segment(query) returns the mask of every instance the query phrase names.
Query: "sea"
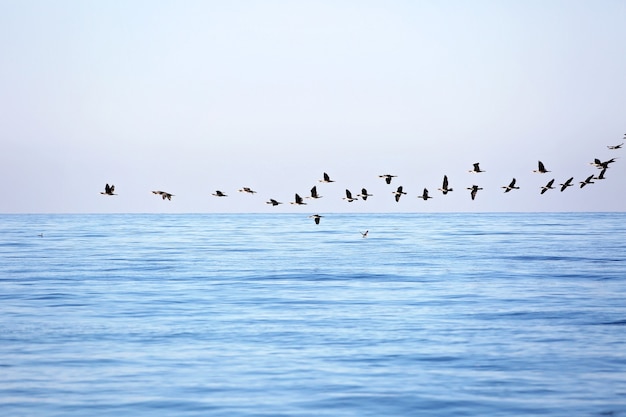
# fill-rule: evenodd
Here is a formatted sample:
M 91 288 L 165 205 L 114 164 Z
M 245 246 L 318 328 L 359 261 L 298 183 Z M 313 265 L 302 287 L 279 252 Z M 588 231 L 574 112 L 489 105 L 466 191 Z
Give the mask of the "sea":
M 5 416 L 312 416 L 626 416 L 626 213 L 506 213 L 324 214 L 318 225 L 304 214 L 0 214 L 0 415 Z

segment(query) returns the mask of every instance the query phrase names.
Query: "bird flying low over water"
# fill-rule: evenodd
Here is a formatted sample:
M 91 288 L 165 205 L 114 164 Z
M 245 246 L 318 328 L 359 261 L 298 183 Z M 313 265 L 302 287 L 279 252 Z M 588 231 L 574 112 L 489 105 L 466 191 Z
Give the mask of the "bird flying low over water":
M 366 188 L 362 188 L 361 191 L 361 193 L 357 195 L 357 197 L 361 197 L 365 202 L 369 196 L 373 196 L 372 194 L 368 194 Z
M 114 185 L 109 185 L 108 183 L 106 184 L 105 185 L 105 190 L 104 192 L 100 192 L 100 194 L 107 195 L 118 195 L 114 193 L 115 187 Z
M 365 238 L 366 238 L 368 234 L 368 230 L 364 231 L 366 232 L 361 232 L 362 237 Z
M 515 186 L 516 180 L 514 177 L 508 186 L 504 186 L 500 187 L 503 188 L 505 193 L 506 193 L 514 189 L 519 189 L 519 187 L 517 186 Z
M 352 193 L 347 189 L 345 190 L 346 196 L 347 197 L 343 197 L 343 199 L 349 202 L 352 202 L 357 200 L 357 198 L 353 198 L 352 195 Z
M 304 202 L 301 196 L 299 196 L 296 192 L 295 196 L 295 200 L 294 202 L 290 202 L 290 204 L 300 205 L 304 205 L 308 204 Z
M 595 182 L 591 181 L 595 178 L 594 175 L 589 175 L 584 181 L 580 181 L 580 188 L 582 188 L 589 184 L 593 184 Z
M 331 180 L 329 175 L 325 172 L 323 174 L 323 179 L 317 181 L 324 183 L 330 183 L 335 181 L 333 180 Z
M 152 191 L 153 194 L 161 195 L 163 200 L 164 200 L 167 198 L 169 200 L 171 200 L 171 197 L 175 195 L 172 194 L 167 192 L 161 191 Z
M 481 190 L 483 190 L 484 189 L 476 185 L 474 185 L 471 187 L 466 188 L 471 191 L 470 196 L 471 194 L 471 199 L 474 200 L 478 191 Z
M 438 190 L 442 192 L 445 196 L 448 192 L 450 192 L 454 190 L 451 188 L 449 188 L 447 175 L 444 175 L 443 179 L 443 183 L 441 188 L 438 188 Z
M 547 170 L 542 162 L 543 161 L 538 161 L 538 168 L 537 170 L 533 170 L 533 172 L 538 173 L 542 173 L 552 172 L 548 170 Z
M 423 193 L 422 195 L 418 196 L 418 198 L 421 198 L 426 201 L 427 200 L 434 197 L 429 196 L 429 193 L 427 188 L 424 188 Z
M 274 199 L 271 199 L 271 198 L 265 203 L 267 204 L 271 204 L 272 206 L 276 206 L 280 204 L 282 204 L 283 203 L 278 201 Z
M 611 150 L 614 150 L 622 148 L 623 144 L 622 142 L 621 144 L 617 145 L 608 145 L 607 148 Z
M 403 194 L 407 194 L 407 193 L 403 191 L 403 186 L 399 186 L 396 191 L 392 192 L 395 196 L 395 201 L 398 202 Z
M 384 178 L 386 183 L 389 184 L 391 183 L 392 179 L 392 178 L 397 177 L 396 175 L 386 174 L 382 174 L 384 175 L 379 175 L 380 178 Z
M 546 185 L 541 187 L 541 194 L 544 194 L 547 190 L 551 189 L 554 189 L 553 185 L 555 180 L 556 179 L 551 179 Z
M 573 177 L 570 177 L 568 180 L 561 184 L 560 184 L 561 186 L 560 191 L 562 192 L 568 187 L 573 186 L 572 181 L 573 181 Z
M 220 190 L 216 190 L 215 193 L 212 193 L 213 196 L 220 197 L 227 197 L 227 195 L 221 191 Z
M 257 192 L 253 190 L 249 187 L 243 187 L 243 188 L 238 190 L 239 192 L 243 192 L 251 194 L 253 194 Z
M 472 173 L 476 173 L 487 172 L 485 171 L 481 170 L 479 166 L 479 163 L 474 163 L 473 165 L 473 169 L 468 172 Z
M 308 198 L 312 198 L 315 199 L 323 197 L 319 195 L 318 194 L 316 186 L 315 186 L 311 188 L 310 193 L 310 197 L 306 197 Z
M 307 217 L 315 219 L 314 220 L 315 224 L 319 224 L 320 223 L 320 219 L 324 216 L 322 216 L 318 214 L 315 214 Z

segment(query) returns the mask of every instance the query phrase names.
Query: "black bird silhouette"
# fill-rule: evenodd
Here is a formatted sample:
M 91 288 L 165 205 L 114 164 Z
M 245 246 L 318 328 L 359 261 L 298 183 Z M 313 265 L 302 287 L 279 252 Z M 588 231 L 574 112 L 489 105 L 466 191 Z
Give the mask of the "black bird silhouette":
M 593 162 L 590 163 L 590 164 L 595 166 L 600 169 L 605 169 L 609 167 L 609 164 L 614 163 L 616 158 L 612 158 L 608 160 L 603 162 L 601 161 L 597 158 L 595 158 Z
M 347 188 L 345 191 L 346 195 L 343 199 L 349 202 L 353 202 L 353 201 L 357 200 L 357 198 L 353 198 L 352 195 L 352 194 Z
M 479 163 L 474 163 L 473 165 L 473 169 L 468 172 L 475 173 L 476 173 L 487 172 L 482 170 L 481 170 L 479 166 Z
M 555 180 L 556 179 L 551 179 L 546 185 L 541 187 L 541 194 L 544 194 L 547 190 L 552 189 L 554 189 L 553 184 Z
M 290 202 L 290 204 L 301 205 L 306 205 L 306 204 L 303 200 L 301 196 L 299 196 L 296 192 L 295 196 L 295 200 L 294 202 Z
M 368 230 L 364 231 L 366 232 L 361 232 L 362 237 L 365 238 L 366 238 L 368 234 Z
M 604 177 L 607 168 L 603 168 L 600 173 L 597 177 L 594 177 L 594 179 L 601 180 L 605 179 L 605 175 Z
M 361 193 L 357 195 L 357 197 L 361 197 L 365 202 L 369 196 L 373 196 L 372 194 L 368 194 L 366 188 L 362 188 L 361 191 Z
M 216 192 L 211 194 L 214 196 L 221 197 L 227 197 L 227 195 L 221 191 L 220 190 L 216 190 Z
M 572 181 L 573 181 L 573 177 L 571 177 L 564 183 L 560 184 L 561 186 L 560 191 L 563 192 L 567 187 L 572 186 L 573 186 Z
M 251 194 L 253 194 L 257 192 L 253 190 L 249 187 L 243 187 L 243 188 L 238 190 L 239 192 L 243 192 Z
M 380 178 L 384 178 L 386 183 L 389 184 L 391 183 L 392 179 L 392 178 L 396 177 L 396 175 L 386 174 L 382 174 L 384 175 L 379 175 Z
M 471 186 L 473 187 L 466 188 L 471 191 L 470 196 L 471 194 L 471 199 L 474 200 L 478 191 L 481 190 L 483 190 L 484 189 L 476 185 Z
M 270 197 L 269 201 L 266 202 L 266 204 L 271 204 L 272 206 L 276 206 L 280 204 L 282 204 L 283 203 L 278 201 L 274 199 L 272 199 Z
M 533 170 L 533 172 L 538 173 L 542 173 L 552 172 L 548 170 L 547 170 L 542 162 L 543 161 L 538 161 L 538 168 L 537 170 Z
M 408 194 L 405 192 L 403 192 L 403 186 L 399 186 L 395 192 L 391 192 L 395 195 L 395 201 L 398 202 L 403 194 Z
M 318 194 L 316 186 L 315 186 L 311 188 L 310 193 L 310 197 L 306 197 L 308 198 L 312 198 L 315 199 L 323 197 L 319 195 Z
M 309 218 L 313 218 L 315 223 L 318 224 L 320 223 L 320 219 L 324 216 L 322 216 L 318 214 L 314 214 L 314 215 L 309 216 Z
M 152 191 L 153 194 L 161 195 L 163 200 L 164 200 L 167 198 L 169 200 L 171 200 L 171 197 L 175 195 L 172 194 L 167 192 L 161 191 Z
M 114 193 L 115 187 L 114 185 L 110 185 L 110 187 L 108 183 L 106 184 L 105 185 L 105 190 L 104 192 L 100 192 L 100 194 L 107 195 L 118 195 Z
M 421 198 L 426 201 L 427 200 L 434 197 L 429 196 L 429 192 L 428 192 L 427 188 L 424 188 L 423 193 L 420 197 L 419 195 L 418 198 Z
M 514 189 L 519 189 L 519 187 L 517 186 L 515 186 L 516 180 L 514 177 L 508 186 L 502 186 L 501 189 L 502 187 L 505 191 L 504 192 L 506 193 Z
M 438 188 L 438 190 L 442 192 L 445 196 L 448 192 L 450 192 L 454 190 L 448 186 L 448 180 L 447 175 L 444 175 L 443 179 L 443 183 L 441 188 Z
M 621 144 L 617 145 L 608 145 L 607 148 L 611 150 L 614 150 L 622 148 L 623 144 L 622 142 Z
M 594 175 L 589 175 L 584 181 L 580 181 L 580 188 L 582 188 L 589 184 L 593 184 L 594 182 L 591 180 L 595 179 Z
M 325 171 L 323 174 L 323 179 L 319 180 L 319 182 L 326 183 L 330 183 L 335 181 L 333 180 L 331 180 L 329 176 Z

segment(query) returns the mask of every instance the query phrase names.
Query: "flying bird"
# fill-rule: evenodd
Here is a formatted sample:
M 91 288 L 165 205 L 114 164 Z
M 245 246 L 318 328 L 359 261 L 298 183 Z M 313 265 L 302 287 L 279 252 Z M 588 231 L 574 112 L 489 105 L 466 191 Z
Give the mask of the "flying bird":
M 251 194 L 253 194 L 257 192 L 253 190 L 249 187 L 243 187 L 243 188 L 238 190 L 239 192 L 243 192 Z
M 221 191 L 220 190 L 216 190 L 215 193 L 212 193 L 213 196 L 220 197 L 227 197 L 227 195 Z
M 419 195 L 418 198 L 421 198 L 426 201 L 427 200 L 434 197 L 429 196 L 429 193 L 427 188 L 424 188 L 423 193 L 420 197 Z
M 271 204 L 272 206 L 276 206 L 280 204 L 282 204 L 283 203 L 278 201 L 274 199 L 271 199 L 271 198 L 265 203 L 267 204 Z
M 548 170 L 547 170 L 542 162 L 543 161 L 538 161 L 538 168 L 537 170 L 533 170 L 533 172 L 538 173 L 544 174 L 542 173 L 552 172 Z
M 609 164 L 614 163 L 616 158 L 612 158 L 608 160 L 603 162 L 601 161 L 597 158 L 595 158 L 593 162 L 590 163 L 590 164 L 595 166 L 600 169 L 604 169 L 609 167 Z
M 396 191 L 392 192 L 395 196 L 395 201 L 398 202 L 403 194 L 407 194 L 407 193 L 403 191 L 403 186 L 399 186 Z
M 347 188 L 345 191 L 346 195 L 343 199 L 349 202 L 353 202 L 353 201 L 357 200 L 357 198 L 353 198 L 352 195 L 352 194 Z
M 479 163 L 474 163 L 473 165 L 473 169 L 468 172 L 472 173 L 476 173 L 487 172 L 485 171 L 481 170 L 479 166 Z
M 161 191 L 152 191 L 153 194 L 161 195 L 163 200 L 164 200 L 167 198 L 169 200 L 171 200 L 171 197 L 175 195 L 172 194 L 167 192 Z
M 553 184 L 555 180 L 556 179 L 551 179 L 546 185 L 541 187 L 541 194 L 544 194 L 547 190 L 552 189 L 554 189 Z
M 443 183 L 441 188 L 438 188 L 438 190 L 442 192 L 445 196 L 448 192 L 450 192 L 454 190 L 448 186 L 448 180 L 447 175 L 444 175 L 443 179 Z
M 295 196 L 295 200 L 294 202 L 290 202 L 290 204 L 300 205 L 304 205 L 308 204 L 304 202 L 301 196 L 299 196 L 296 192 Z
M 582 188 L 589 184 L 593 184 L 594 182 L 591 180 L 595 179 L 594 175 L 589 175 L 584 181 L 580 181 L 580 188 Z
M 366 232 L 360 232 L 363 238 L 366 238 L 368 234 L 368 230 L 364 231 Z
M 605 179 L 605 177 L 604 175 L 606 171 L 606 168 L 603 168 L 600 173 L 597 177 L 594 177 L 594 179 L 601 180 Z
M 307 217 L 315 219 L 314 220 L 315 224 L 319 224 L 320 223 L 320 219 L 324 216 L 322 216 L 318 214 L 315 214 Z
M 317 181 L 324 183 L 330 183 L 335 181 L 333 180 L 331 180 L 329 175 L 325 172 L 323 174 L 323 179 Z
M 373 196 L 372 194 L 368 194 L 366 188 L 362 188 L 361 191 L 361 193 L 357 195 L 357 197 L 361 197 L 365 202 L 369 196 Z
M 392 179 L 392 178 L 397 177 L 396 175 L 386 174 L 382 174 L 384 175 L 379 175 L 380 178 L 384 178 L 386 183 L 389 184 L 391 183 Z
M 308 198 L 312 198 L 315 199 L 323 197 L 319 195 L 318 194 L 316 186 L 315 186 L 311 188 L 310 193 L 310 197 L 306 197 Z
M 100 192 L 100 194 L 107 195 L 118 195 L 114 193 L 115 187 L 114 185 L 109 185 L 108 183 L 106 184 L 105 185 L 105 190 L 104 192 Z
M 573 186 L 572 181 L 573 181 L 573 177 L 571 177 L 564 183 L 560 184 L 561 186 L 560 191 L 563 192 L 567 187 L 572 186 Z
M 508 186 L 502 186 L 501 189 L 502 187 L 505 191 L 504 192 L 506 193 L 514 189 L 519 189 L 519 187 L 517 186 L 515 186 L 516 180 L 514 177 Z
M 608 145 L 607 148 L 611 150 L 614 150 L 622 148 L 623 144 L 622 142 L 621 144 L 617 145 Z
M 471 191 L 470 196 L 471 194 L 471 199 L 474 200 L 478 191 L 481 190 L 483 190 L 484 189 L 476 185 L 471 186 L 473 187 L 466 188 Z

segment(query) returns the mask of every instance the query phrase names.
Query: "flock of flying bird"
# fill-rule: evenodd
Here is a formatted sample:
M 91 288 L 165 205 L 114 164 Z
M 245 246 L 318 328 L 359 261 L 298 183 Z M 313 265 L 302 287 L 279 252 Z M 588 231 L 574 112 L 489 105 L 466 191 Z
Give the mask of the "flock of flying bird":
M 612 158 L 605 161 L 596 158 L 590 164 L 601 170 L 597 176 L 593 174 L 579 182 L 580 188 L 593 184 L 595 180 L 605 180 L 605 172 L 616 158 Z M 367 188 L 362 188 L 360 194 L 353 196 L 350 190 L 346 189 L 344 200 L 350 203 L 359 199 L 365 200 L 373 194 L 368 194 Z M 444 174 L 442 185 L 438 190 L 445 195 L 454 190 L 449 187 L 448 177 Z M 508 185 L 501 186 L 505 193 L 521 188 L 516 185 L 516 178 L 513 178 Z M 555 189 L 554 185 L 555 179 L 553 178 L 540 188 L 540 194 L 544 194 L 548 190 Z M 479 191 L 484 189 L 476 184 L 467 188 L 473 201 Z M 393 193 L 396 203 L 400 201 L 401 196 L 408 194 L 403 191 L 403 186 L 398 186 Z M 161 196 L 163 200 L 170 200 L 175 195 L 168 192 L 158 190 L 151 193 Z M 115 186 L 107 183 L 104 191 L 99 194 L 115 196 Z M 531 172 L 542 174 L 549 173 L 542 161 L 538 161 L 538 167 Z M 295 205 L 307 205 L 302 196 L 295 192 L 294 201 L 289 203 Z M 559 184 L 561 192 L 574 185 L 571 177 L 564 182 Z M 318 194 L 317 186 L 313 186 L 310 191 L 310 195 L 304 198 L 318 199 L 322 197 Z M 335 183 L 325 171 L 319 183 Z M 396 175 L 388 174 L 378 175 L 385 180 L 386 184 L 391 184 L 392 180 Z M 470 173 L 485 173 L 480 167 L 480 163 L 474 163 Z M 249 187 L 243 187 L 237 191 L 254 195 L 257 192 Z M 431 199 L 428 189 L 424 188 L 422 194 L 417 197 L 426 200 Z M 284 204 L 275 199 L 271 198 L 265 203 L 274 206 Z M 217 189 L 212 195 L 216 197 L 229 197 L 223 192 Z M 611 150 L 621 149 L 624 143 L 606 146 Z M 318 214 L 308 216 L 313 219 L 318 225 L 322 216 Z M 362 233 L 363 238 L 367 236 L 367 232 Z M 623 140 L 626 140 L 626 135 Z

